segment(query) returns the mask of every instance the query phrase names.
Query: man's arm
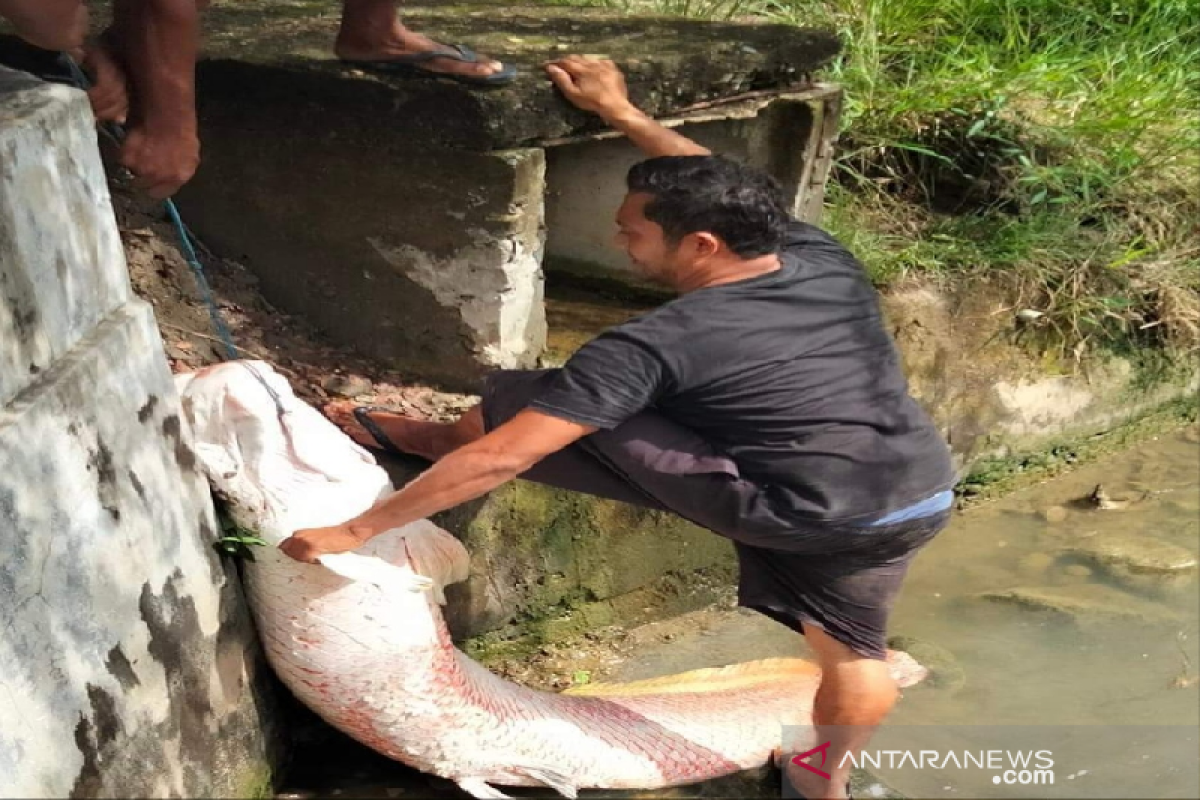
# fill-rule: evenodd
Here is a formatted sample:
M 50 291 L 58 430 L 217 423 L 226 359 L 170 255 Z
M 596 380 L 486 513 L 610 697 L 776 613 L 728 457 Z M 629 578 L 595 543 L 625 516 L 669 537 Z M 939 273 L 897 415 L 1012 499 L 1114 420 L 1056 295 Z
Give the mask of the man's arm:
M 375 536 L 472 500 L 516 477 L 550 454 L 595 431 L 594 427 L 571 422 L 527 408 L 485 436 L 448 454 L 418 478 L 361 515 L 338 526 L 299 530 L 280 545 L 284 553 L 298 561 L 313 562 L 321 555 L 348 551 L 359 547 Z
M 570 56 L 546 65 L 550 78 L 568 100 L 581 109 L 598 114 L 610 126 L 624 134 L 648 157 L 667 156 L 710 155 L 711 151 L 676 132 L 663 126 L 640 110 L 629 100 L 624 79 L 620 71 L 612 61 L 588 59 L 578 56 Z
M 81 46 L 87 33 L 88 23 L 88 9 L 81 0 L 0 0 L 0 17 L 6 18 L 13 26 L 18 36 L 36 46 L 47 50 L 72 51 Z
M 136 184 L 153 197 L 167 198 L 191 178 L 199 163 L 199 144 L 196 119 L 194 71 L 199 44 L 199 11 L 204 4 L 193 0 L 115 0 L 112 27 L 106 35 L 127 71 L 132 93 L 128 132 L 120 160 L 137 178 Z

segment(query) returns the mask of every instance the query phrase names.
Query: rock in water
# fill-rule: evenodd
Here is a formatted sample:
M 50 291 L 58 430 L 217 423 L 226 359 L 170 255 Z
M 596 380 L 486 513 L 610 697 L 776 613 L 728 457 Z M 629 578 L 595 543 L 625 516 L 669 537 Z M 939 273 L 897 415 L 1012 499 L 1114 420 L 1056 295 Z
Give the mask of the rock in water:
M 1067 509 L 1060 505 L 1054 505 L 1043 509 L 1040 514 L 1044 521 L 1055 524 L 1060 523 L 1066 520 L 1069 513 Z
M 929 676 L 921 683 L 930 687 L 945 690 L 954 693 L 960 690 L 965 683 L 965 673 L 958 660 L 950 651 L 938 645 L 914 637 L 904 636 L 895 636 L 888 639 L 887 645 L 890 649 L 901 650 L 910 654 L 923 666 L 929 670 Z
M 1091 565 L 1118 584 L 1140 591 L 1156 591 L 1171 590 L 1188 584 L 1195 580 L 1199 562 L 1196 554 L 1185 548 L 1146 536 L 1128 533 L 1112 533 L 1095 536 L 1063 549 L 1063 554 Z
M 1177 622 L 1179 616 L 1164 606 L 1134 597 L 1117 589 L 1095 584 L 1085 584 L 1061 587 L 1020 587 L 999 591 L 986 592 L 976 596 L 982 599 L 1012 605 L 1032 611 L 1048 612 L 1080 625 L 1117 621 L 1165 624 Z

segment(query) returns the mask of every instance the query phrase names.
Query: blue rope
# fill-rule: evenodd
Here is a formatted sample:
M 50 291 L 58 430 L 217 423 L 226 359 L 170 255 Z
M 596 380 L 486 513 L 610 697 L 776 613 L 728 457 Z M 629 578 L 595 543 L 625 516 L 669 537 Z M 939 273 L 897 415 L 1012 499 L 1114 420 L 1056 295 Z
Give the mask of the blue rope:
M 230 332 L 220 312 L 195 249 L 193 237 L 183 222 L 173 199 L 167 198 L 164 203 L 167 214 L 174 226 L 180 245 L 181 253 L 193 274 L 209 313 L 210 319 L 225 349 L 227 360 L 237 360 L 238 352 Z M 86 92 L 91 83 L 87 75 L 69 55 L 63 53 L 61 57 L 68 69 L 76 86 Z M 101 131 L 116 144 L 120 145 L 126 136 L 122 126 L 116 123 L 108 122 L 101 125 Z
M 174 201 L 168 198 L 164 204 L 170 218 L 175 227 L 185 259 L 192 271 L 207 307 L 211 321 L 226 350 L 226 358 L 230 360 L 238 359 L 238 352 L 228 328 L 216 303 L 194 247 L 192 237 L 183 222 Z

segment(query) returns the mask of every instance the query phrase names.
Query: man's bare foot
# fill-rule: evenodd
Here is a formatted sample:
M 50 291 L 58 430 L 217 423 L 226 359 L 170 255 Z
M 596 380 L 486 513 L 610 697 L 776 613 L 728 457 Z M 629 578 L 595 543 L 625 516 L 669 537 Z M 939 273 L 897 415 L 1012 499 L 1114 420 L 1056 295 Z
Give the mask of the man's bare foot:
M 832 781 L 790 762 L 790 755 L 782 764 L 784 777 L 791 785 L 793 792 L 785 792 L 785 796 L 794 796 L 796 792 L 805 800 L 846 800 L 849 796 L 847 783 L 836 775 Z
M 344 0 L 342 21 L 335 45 L 335 53 L 339 58 L 352 61 L 383 61 L 400 56 L 408 56 L 440 49 L 448 49 L 427 37 L 407 29 L 397 18 L 395 0 Z M 488 77 L 505 69 L 502 63 L 481 55 L 475 63 L 448 58 L 435 58 L 420 63 L 420 69 L 434 73 L 455 74 L 478 77 Z
M 445 428 L 450 426 L 440 423 L 412 419 L 396 413 L 381 411 L 371 411 L 367 416 L 399 451 L 434 461 L 441 456 L 439 444 Z M 323 412 L 328 419 L 338 426 L 356 442 L 370 449 L 387 450 L 386 444 L 380 441 L 356 419 L 354 413 L 360 404 L 347 401 L 335 401 L 325 405 Z

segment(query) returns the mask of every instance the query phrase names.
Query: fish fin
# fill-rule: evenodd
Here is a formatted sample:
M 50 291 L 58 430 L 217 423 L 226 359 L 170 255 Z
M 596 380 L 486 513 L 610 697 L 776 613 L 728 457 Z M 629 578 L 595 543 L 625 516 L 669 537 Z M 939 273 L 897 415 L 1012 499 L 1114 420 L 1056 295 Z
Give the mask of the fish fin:
M 431 589 L 435 583 L 431 579 L 414 573 L 410 570 L 389 563 L 379 558 L 364 556 L 353 553 L 341 553 L 319 556 L 318 561 L 329 570 L 352 581 L 370 583 L 384 589 L 405 589 L 411 591 L 425 591 Z
M 694 670 L 682 673 L 624 683 L 591 683 L 569 688 L 563 694 L 587 696 L 631 696 L 655 694 L 720 692 L 733 691 L 767 683 L 786 681 L 819 675 L 819 667 L 813 662 L 796 658 L 772 658 L 720 667 Z
M 573 800 L 577 797 L 577 787 L 570 777 L 563 773 L 543 767 L 532 767 L 510 766 L 510 771 L 540 782 L 558 792 L 562 795 Z
M 471 778 L 466 778 L 455 782 L 461 790 L 467 794 L 478 800 L 510 800 L 511 796 L 504 793 L 490 785 L 481 779 Z

